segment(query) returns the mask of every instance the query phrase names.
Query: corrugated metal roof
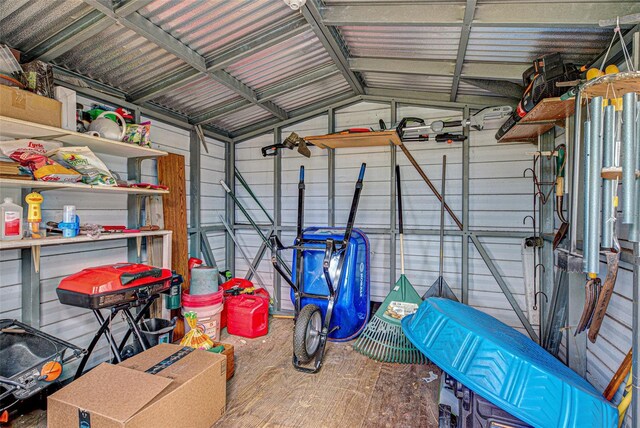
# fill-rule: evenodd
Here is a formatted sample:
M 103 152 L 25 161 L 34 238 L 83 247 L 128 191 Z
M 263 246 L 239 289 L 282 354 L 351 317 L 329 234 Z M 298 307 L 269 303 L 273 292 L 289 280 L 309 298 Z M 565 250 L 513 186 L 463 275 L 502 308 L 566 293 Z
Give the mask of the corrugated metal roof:
M 219 128 L 229 131 L 233 131 L 269 118 L 274 116 L 259 106 L 253 105 L 242 110 L 219 117 L 211 121 L 211 124 Z
M 595 56 L 608 46 L 612 36 L 612 29 L 603 28 L 534 28 L 494 27 L 473 27 L 471 31 L 465 61 L 524 62 L 530 62 L 537 57 L 549 53 L 560 52 L 566 61 L 582 64 Z M 553 13 L 551 9 L 549 13 Z
M 448 76 L 430 76 L 406 74 L 398 74 L 371 72 L 363 72 L 362 75 L 368 87 L 397 89 L 402 90 L 412 90 L 434 92 L 450 92 L 453 80 L 453 78 Z
M 490 96 L 501 96 L 490 91 L 486 90 L 465 82 L 462 79 L 459 83 L 458 90 L 458 95 L 467 95 Z
M 159 97 L 152 100 L 155 103 L 189 116 L 203 113 L 212 109 L 212 107 L 240 98 L 236 93 L 207 76 L 203 75 L 202 77 L 188 84 L 175 89 Z
M 17 0 L 1 0 L 0 9 L 11 6 L 19 6 L 15 3 L 21 4 L 17 10 L 0 22 L 0 40 L 12 47 L 20 50 L 32 48 L 88 13 L 93 9 L 81 0 L 49 1 Z
M 409 58 L 418 59 L 451 60 L 456 58 L 461 29 L 460 27 L 431 27 L 409 26 L 344 26 L 339 28 L 341 34 L 347 45 L 351 55 L 355 57 Z
M 315 35 L 311 30 L 303 33 L 241 60 L 227 68 L 226 71 L 252 88 L 259 89 L 302 73 L 318 66 L 331 63 L 331 58 Z
M 215 52 L 241 38 L 278 22 L 295 14 L 282 0 L 195 0 L 191 1 L 177 0 L 156 0 L 138 12 L 143 16 L 208 59 Z
M 172 54 L 133 32 L 115 24 L 94 37 L 82 43 L 63 55 L 57 58 L 54 62 L 60 65 L 128 92 L 132 92 L 168 74 L 190 68 L 186 63 Z
M 288 111 L 312 104 L 339 94 L 351 92 L 351 88 L 342 75 L 334 75 L 332 77 L 307 85 L 292 90 L 284 94 L 273 99 L 276 104 Z

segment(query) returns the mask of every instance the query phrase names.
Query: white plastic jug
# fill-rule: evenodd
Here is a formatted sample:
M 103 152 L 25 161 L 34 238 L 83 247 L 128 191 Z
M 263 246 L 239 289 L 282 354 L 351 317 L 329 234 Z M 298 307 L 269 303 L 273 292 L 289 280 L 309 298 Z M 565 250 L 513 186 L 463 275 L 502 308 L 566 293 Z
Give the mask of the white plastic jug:
M 5 198 L 3 204 L 0 204 L 0 240 L 19 240 L 23 238 L 23 209 L 20 205 L 14 204 L 12 198 Z

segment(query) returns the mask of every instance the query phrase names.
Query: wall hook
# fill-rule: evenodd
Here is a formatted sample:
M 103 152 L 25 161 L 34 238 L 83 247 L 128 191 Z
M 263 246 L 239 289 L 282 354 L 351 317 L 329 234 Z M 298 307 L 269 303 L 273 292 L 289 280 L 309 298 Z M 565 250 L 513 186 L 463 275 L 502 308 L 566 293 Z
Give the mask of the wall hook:
M 548 303 L 548 296 L 543 291 L 539 291 L 534 294 L 534 302 L 533 309 L 536 310 L 538 309 L 538 295 L 541 294 L 544 296 L 545 302 L 546 303 Z
M 540 266 L 542 269 L 543 273 L 546 273 L 546 267 L 541 263 L 539 263 L 535 265 L 534 269 L 538 269 Z
M 531 171 L 532 175 L 532 178 L 536 178 L 536 176 L 535 171 L 531 168 L 526 168 L 523 172 L 523 178 L 526 178 L 526 175 L 527 171 Z
M 524 225 L 526 225 L 526 221 L 527 219 L 531 219 L 532 224 L 534 229 L 536 224 L 535 219 L 532 215 L 528 215 L 524 217 L 522 223 Z

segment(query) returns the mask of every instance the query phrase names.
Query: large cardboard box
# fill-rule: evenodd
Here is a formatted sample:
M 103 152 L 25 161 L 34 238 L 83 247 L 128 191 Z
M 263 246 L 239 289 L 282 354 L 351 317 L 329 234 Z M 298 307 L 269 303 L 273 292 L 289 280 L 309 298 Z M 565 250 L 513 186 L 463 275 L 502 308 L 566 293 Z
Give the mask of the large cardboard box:
M 8 117 L 42 124 L 57 127 L 61 127 L 62 111 L 62 105 L 59 101 L 34 94 L 30 92 L 16 88 L 0 85 L 0 115 Z
M 160 344 L 117 365 L 103 363 L 70 384 L 48 397 L 47 424 L 49 428 L 65 427 L 100 428 L 176 427 L 205 428 L 211 427 L 224 413 L 226 401 L 226 359 L 224 355 L 168 344 Z

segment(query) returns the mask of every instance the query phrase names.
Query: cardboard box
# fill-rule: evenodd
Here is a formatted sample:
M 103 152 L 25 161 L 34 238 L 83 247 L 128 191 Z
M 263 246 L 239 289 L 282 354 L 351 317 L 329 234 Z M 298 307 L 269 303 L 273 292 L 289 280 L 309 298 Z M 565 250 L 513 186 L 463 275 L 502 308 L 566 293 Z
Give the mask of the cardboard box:
M 16 88 L 0 85 L 0 115 L 8 117 L 61 128 L 61 103 L 53 99 L 37 95 L 27 91 Z
M 98 428 L 180 427 L 209 428 L 224 414 L 226 401 L 226 358 L 222 355 L 169 344 L 160 344 L 117 365 L 103 363 L 70 384 L 48 397 L 47 424 L 49 428 L 85 427 Z

